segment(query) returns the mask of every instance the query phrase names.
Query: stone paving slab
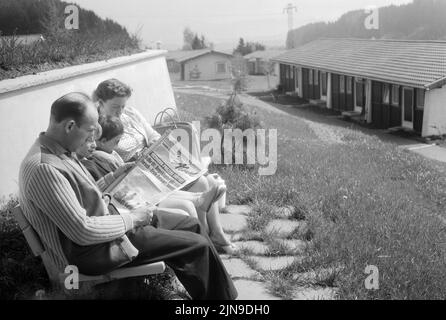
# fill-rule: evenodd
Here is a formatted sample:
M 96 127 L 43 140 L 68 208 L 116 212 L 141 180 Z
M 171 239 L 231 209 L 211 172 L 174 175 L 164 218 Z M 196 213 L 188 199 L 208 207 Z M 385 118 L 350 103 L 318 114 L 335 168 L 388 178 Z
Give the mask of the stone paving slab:
M 250 231 L 248 232 L 236 232 L 230 235 L 229 236 L 231 241 L 234 242 L 249 241 L 256 240 L 260 240 L 261 238 L 261 233 L 259 232 Z
M 294 290 L 292 296 L 294 301 L 295 300 L 336 300 L 337 290 L 336 288 L 307 287 L 301 287 L 303 288 L 298 288 Z
M 221 214 L 220 217 L 222 227 L 225 232 L 239 232 L 247 228 L 248 224 L 247 223 L 247 217 L 243 215 L 235 214 Z
M 249 256 L 252 260 L 256 262 L 258 268 L 265 271 L 273 271 L 280 270 L 284 268 L 285 268 L 291 264 L 297 259 L 299 259 L 299 257 L 290 256 L 272 257 L 267 257 Z
M 238 242 L 233 243 L 242 249 L 248 249 L 252 254 L 257 255 L 264 255 L 269 251 L 269 247 L 264 243 L 259 241 L 242 241 Z
M 302 240 L 290 239 L 292 240 L 282 239 L 278 239 L 276 240 L 279 244 L 280 243 L 285 246 L 288 250 L 296 254 L 303 253 L 308 246 L 308 242 Z
M 296 280 L 309 283 L 313 283 L 323 281 L 329 278 L 335 273 L 341 272 L 343 268 L 344 267 L 331 267 L 327 268 L 320 268 L 306 272 L 301 273 L 297 273 L 293 276 L 293 280 Z
M 238 258 L 226 258 L 222 259 L 222 261 L 225 266 L 232 279 L 239 278 L 247 278 L 259 280 L 263 278 L 262 277 L 260 273 L 256 271 L 251 268 L 242 260 Z
M 290 206 L 286 207 L 275 207 L 273 210 L 273 214 L 277 217 L 283 219 L 288 219 L 292 217 L 294 211 L 294 207 Z
M 271 221 L 270 221 L 266 227 L 265 226 L 265 231 L 274 235 L 275 237 L 280 238 L 285 238 L 291 235 L 301 224 L 301 222 L 282 219 L 276 219 Z
M 234 280 L 234 284 L 238 292 L 238 296 L 237 300 L 282 300 L 282 299 L 271 294 L 270 294 L 266 288 L 265 283 L 261 282 L 246 280 Z
M 230 205 L 225 207 L 225 213 L 222 214 L 231 214 L 248 216 L 251 213 L 252 209 L 250 206 L 246 205 Z

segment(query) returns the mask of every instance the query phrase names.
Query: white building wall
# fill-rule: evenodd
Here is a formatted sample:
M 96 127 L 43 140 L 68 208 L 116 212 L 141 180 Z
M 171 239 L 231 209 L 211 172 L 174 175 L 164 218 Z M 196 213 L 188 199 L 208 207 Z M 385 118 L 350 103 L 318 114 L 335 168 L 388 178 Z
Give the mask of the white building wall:
M 152 123 L 156 114 L 164 108 L 176 106 L 174 96 L 164 55 L 165 51 L 149 51 L 139 54 L 99 62 L 60 69 L 38 74 L 0 81 L 0 148 L 3 152 L 0 152 L 0 197 L 18 191 L 18 172 L 21 161 L 40 132 L 45 131 L 49 121 L 51 104 L 59 97 L 70 92 L 79 91 L 91 94 L 101 81 L 111 78 L 116 78 L 130 85 L 133 89 L 133 95 L 129 100 L 128 105 L 136 107 Z
M 215 53 L 210 53 L 189 61 L 185 62 L 185 81 L 194 80 L 216 80 L 231 79 L 231 60 L 227 56 Z M 217 73 L 217 62 L 226 62 L 226 73 Z M 200 73 L 199 79 L 191 79 L 191 72 L 196 68 Z
M 332 109 L 332 75 L 331 73 L 327 73 L 327 90 L 326 105 L 328 109 Z
M 446 134 L 446 85 L 444 87 L 427 91 L 425 95 L 425 103 L 423 119 L 422 136 L 425 137 L 425 136 L 440 135 Z

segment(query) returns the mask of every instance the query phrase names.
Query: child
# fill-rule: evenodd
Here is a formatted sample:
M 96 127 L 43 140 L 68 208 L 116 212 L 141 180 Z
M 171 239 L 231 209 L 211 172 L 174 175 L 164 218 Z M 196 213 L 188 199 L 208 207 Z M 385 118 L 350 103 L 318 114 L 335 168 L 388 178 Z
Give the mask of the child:
M 101 130 L 96 137 L 96 144 L 95 146 L 96 150 L 92 150 L 86 158 L 82 162 L 92 174 L 96 181 L 104 176 L 111 172 L 115 172 L 116 170 L 124 165 L 124 161 L 114 149 L 118 144 L 124 132 L 124 129 L 122 123 L 118 117 L 102 116 L 99 119 L 99 123 Z

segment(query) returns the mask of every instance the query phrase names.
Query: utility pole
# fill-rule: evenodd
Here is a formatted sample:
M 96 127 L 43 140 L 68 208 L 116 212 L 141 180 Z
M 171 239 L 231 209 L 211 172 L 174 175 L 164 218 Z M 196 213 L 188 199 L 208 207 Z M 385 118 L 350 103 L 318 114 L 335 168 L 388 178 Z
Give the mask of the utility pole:
M 285 11 L 288 15 L 288 26 L 290 32 L 294 27 L 294 12 L 297 12 L 297 7 L 295 6 L 291 3 L 289 3 L 288 6 L 283 9 L 283 13 L 285 13 Z

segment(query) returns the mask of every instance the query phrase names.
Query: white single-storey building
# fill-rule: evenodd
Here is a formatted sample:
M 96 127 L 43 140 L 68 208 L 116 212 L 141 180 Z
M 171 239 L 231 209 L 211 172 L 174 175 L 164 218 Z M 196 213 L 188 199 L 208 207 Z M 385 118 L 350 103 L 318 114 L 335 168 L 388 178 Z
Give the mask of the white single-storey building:
M 180 74 L 180 80 L 184 81 L 197 80 L 216 80 L 231 79 L 231 60 L 233 56 L 227 53 L 209 49 L 205 49 L 201 50 L 179 51 L 169 51 L 166 58 L 168 64 L 169 70 L 174 70 L 176 66 Z
M 402 128 L 412 130 L 424 137 L 442 135 L 446 134 L 446 41 L 369 40 L 359 39 L 320 39 L 288 51 L 274 58 L 280 65 L 280 82 L 285 91 L 297 93 L 300 97 L 310 100 L 324 100 L 327 107 L 346 114 L 359 116 L 363 120 L 378 128 Z
M 261 50 L 253 52 L 243 57 L 246 60 L 248 68 L 248 73 L 251 75 L 263 75 L 269 71 L 271 75 L 278 76 L 279 74 L 279 64 L 276 62 L 271 60 L 272 58 L 281 54 L 285 52 L 285 50 L 274 50 Z

